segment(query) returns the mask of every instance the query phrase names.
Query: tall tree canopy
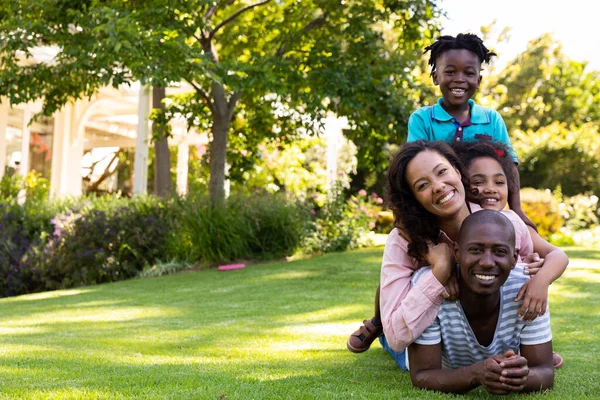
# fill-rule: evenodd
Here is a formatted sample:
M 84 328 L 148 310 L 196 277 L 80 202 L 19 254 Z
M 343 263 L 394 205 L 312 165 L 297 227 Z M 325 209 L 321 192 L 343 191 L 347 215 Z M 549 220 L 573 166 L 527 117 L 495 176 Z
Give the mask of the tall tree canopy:
M 586 71 L 587 63 L 569 59 L 562 51 L 561 45 L 549 34 L 545 34 L 529 42 L 527 50 L 520 54 L 488 82 L 483 82 L 489 88 L 495 104 L 505 120 L 509 129 L 534 130 L 559 122 L 571 127 L 578 127 L 586 123 L 591 123 L 596 126 L 600 126 L 600 109 L 596 106 L 600 101 L 600 71 Z
M 228 140 L 233 130 L 230 122 L 235 118 L 243 120 L 247 128 L 236 131 L 236 135 L 251 143 L 268 136 L 292 137 L 300 124 L 309 130 L 314 129 L 314 122 L 330 111 L 349 118 L 352 128 L 352 138 L 357 142 L 362 159 L 380 163 L 384 145 L 389 142 L 399 142 L 406 133 L 406 120 L 412 108 L 410 73 L 419 58 L 423 40 L 430 41 L 438 11 L 434 0 L 118 0 L 22 0 L 1 3 L 0 8 L 0 93 L 16 103 L 44 97 L 46 114 L 51 114 L 73 99 L 93 95 L 100 87 L 137 81 L 159 87 L 183 81 L 194 87 L 194 94 L 186 97 L 179 110 L 193 122 L 211 131 L 209 189 L 212 199 L 217 202 L 223 199 Z M 32 63 L 32 48 L 55 45 L 58 53 L 51 61 Z

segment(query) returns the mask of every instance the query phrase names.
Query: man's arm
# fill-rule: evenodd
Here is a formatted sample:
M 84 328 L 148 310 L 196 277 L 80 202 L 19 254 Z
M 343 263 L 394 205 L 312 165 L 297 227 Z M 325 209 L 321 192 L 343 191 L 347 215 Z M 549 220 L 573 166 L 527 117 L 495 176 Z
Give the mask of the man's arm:
M 442 369 L 441 343 L 433 345 L 422 345 L 413 343 L 408 350 L 411 379 L 413 386 L 424 389 L 433 390 L 444 392 L 463 393 L 468 391 L 480 385 L 479 380 L 479 376 L 483 369 L 483 363 L 477 363 L 468 367 L 464 367 L 452 370 L 446 370 Z
M 491 357 L 482 362 L 455 369 L 441 369 L 441 344 L 429 345 L 422 345 L 413 343 L 408 350 L 411 379 L 413 386 L 424 389 L 446 392 L 459 393 L 464 393 L 480 385 L 484 387 L 490 394 L 505 395 L 511 392 L 521 391 L 525 384 L 527 377 L 527 361 L 522 357 L 516 360 L 512 359 L 514 352 L 510 351 L 504 354 Z M 503 369 L 500 364 L 506 361 L 512 369 L 511 374 L 502 378 Z
M 522 391 L 525 392 L 531 392 L 547 390 L 553 388 L 554 380 L 554 373 L 552 353 L 552 342 L 550 341 L 545 343 L 536 345 L 520 345 L 520 355 L 526 359 L 529 369 L 527 381 Z

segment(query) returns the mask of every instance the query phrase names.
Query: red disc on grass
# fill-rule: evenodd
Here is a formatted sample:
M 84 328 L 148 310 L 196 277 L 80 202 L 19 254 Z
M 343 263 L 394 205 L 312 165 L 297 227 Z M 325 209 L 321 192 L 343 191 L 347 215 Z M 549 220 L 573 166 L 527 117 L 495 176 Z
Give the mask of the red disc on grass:
M 218 267 L 219 272 L 220 271 L 224 271 L 240 269 L 245 267 L 245 264 L 229 264 L 227 265 L 223 265 Z

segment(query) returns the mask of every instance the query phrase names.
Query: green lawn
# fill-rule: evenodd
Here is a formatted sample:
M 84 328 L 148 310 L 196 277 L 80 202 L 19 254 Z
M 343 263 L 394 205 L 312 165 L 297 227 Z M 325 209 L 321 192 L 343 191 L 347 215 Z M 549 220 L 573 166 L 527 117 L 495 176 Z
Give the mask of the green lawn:
M 452 398 L 459 397 L 415 390 L 410 385 L 409 375 L 400 371 L 378 344 L 369 352 L 359 355 L 348 352 L 345 347 L 346 338 L 372 310 L 373 291 L 378 281 L 381 248 L 328 255 L 289 263 L 274 263 L 250 266 L 242 270 L 223 272 L 212 270 L 70 290 L 0 299 L 0 398 L 72 398 L 243 399 Z M 600 250 L 566 249 L 573 259 L 566 275 L 551 287 L 552 322 L 555 348 L 565 357 L 566 367 L 557 371 L 555 391 L 532 397 L 549 399 L 597 398 L 600 389 Z M 489 398 L 486 393 L 479 389 L 468 393 L 467 398 Z

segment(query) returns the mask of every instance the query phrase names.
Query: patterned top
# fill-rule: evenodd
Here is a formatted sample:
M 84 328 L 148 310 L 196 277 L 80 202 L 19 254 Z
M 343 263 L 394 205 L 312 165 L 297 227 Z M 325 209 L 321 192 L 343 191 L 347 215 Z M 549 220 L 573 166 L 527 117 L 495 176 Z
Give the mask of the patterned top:
M 500 310 L 497 324 L 493 339 L 489 346 L 484 346 L 478 343 L 459 301 L 444 301 L 441 305 L 436 320 L 414 343 L 424 345 L 433 345 L 442 342 L 442 367 L 446 369 L 454 369 L 464 366 L 468 366 L 504 352 L 511 349 L 518 354 L 520 345 L 533 345 L 545 343 L 552 339 L 549 310 L 542 316 L 538 316 L 534 321 L 524 322 L 516 315 L 523 302 L 513 302 L 519 290 L 528 278 L 523 272 L 522 265 L 517 264 L 500 290 Z M 429 268 L 423 267 L 413 275 L 413 282 L 417 281 Z

